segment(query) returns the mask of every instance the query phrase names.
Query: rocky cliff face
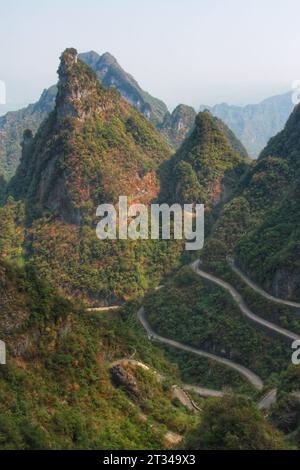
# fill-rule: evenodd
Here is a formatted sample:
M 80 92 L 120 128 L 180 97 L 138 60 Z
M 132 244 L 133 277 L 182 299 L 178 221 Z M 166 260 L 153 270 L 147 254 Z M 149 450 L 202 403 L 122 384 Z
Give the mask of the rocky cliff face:
M 25 130 L 29 129 L 35 134 L 41 124 L 47 117 L 50 112 L 54 109 L 55 105 L 57 90 L 57 86 L 52 86 L 48 90 L 44 90 L 38 102 L 18 111 L 8 113 L 4 116 L 0 117 L 0 172 L 6 179 L 10 179 L 14 175 L 21 158 L 21 147 L 22 137 Z M 106 53 L 101 56 L 95 52 L 91 51 L 83 54 L 79 54 L 78 58 L 83 62 L 93 69 L 103 86 L 107 88 L 116 88 L 126 100 L 142 113 L 148 119 L 155 125 L 159 125 L 168 111 L 166 105 L 161 101 L 153 97 L 142 89 L 132 76 L 123 70 L 111 54 Z
M 170 145 L 176 149 L 178 149 L 187 136 L 190 134 L 194 126 L 196 115 L 195 110 L 191 107 L 181 104 L 175 108 L 171 114 L 169 113 L 166 114 L 163 122 L 159 127 L 159 129 L 166 138 Z
M 93 201 L 93 211 L 101 201 L 117 200 L 120 195 L 129 195 L 131 199 L 147 202 L 155 198 L 159 190 L 159 182 L 154 169 L 169 156 L 168 149 L 151 125 L 123 100 L 117 92 L 105 89 L 100 85 L 93 71 L 78 59 L 77 52 L 73 49 L 68 49 L 62 55 L 59 70 L 58 90 L 55 109 L 44 123 L 36 137 L 30 142 L 29 136 L 25 137 L 23 145 L 23 159 L 16 176 L 11 183 L 12 192 L 17 196 L 24 197 L 43 210 L 48 210 L 59 215 L 67 222 L 80 224 L 89 211 L 88 207 Z
M 95 227 L 97 223 L 96 210 L 100 203 L 117 203 L 120 195 L 127 195 L 130 202 L 141 202 L 147 204 L 161 196 L 162 190 L 171 189 L 168 194 L 170 202 L 205 203 L 210 210 L 230 195 L 245 169 L 245 158 L 232 148 L 232 142 L 218 120 L 206 112 L 198 114 L 193 132 L 171 161 L 169 147 L 147 119 L 121 97 L 117 90 L 104 88 L 91 68 L 81 61 L 74 49 L 67 49 L 62 55 L 59 70 L 58 93 L 54 110 L 43 123 L 35 136 L 29 131 L 24 134 L 22 161 L 16 175 L 9 184 L 8 193 L 25 202 L 27 219 L 26 243 L 26 255 L 35 266 L 40 274 L 48 279 L 51 284 L 69 296 L 87 299 L 89 303 L 106 304 L 111 298 L 121 300 L 147 287 L 151 276 L 169 272 L 170 267 L 177 263 L 181 247 L 180 243 L 154 243 L 150 240 L 141 242 L 107 240 L 99 241 L 96 236 Z
M 65 294 L 86 299 L 99 305 L 106 304 L 112 299 L 120 300 L 147 285 L 149 274 L 165 269 L 176 260 L 176 248 L 171 258 L 161 264 L 161 257 L 155 254 L 156 244 L 109 240 L 103 241 L 97 240 L 95 228 L 100 219 L 96 217 L 96 209 L 100 203 L 118 203 L 120 196 L 128 196 L 129 203 L 138 202 L 147 204 L 156 199 L 160 191 L 160 168 L 170 157 L 169 147 L 147 119 L 121 97 L 116 90 L 104 88 L 99 82 L 94 72 L 79 59 L 74 49 L 68 49 L 62 54 L 59 75 L 58 91 L 55 108 L 34 136 L 28 130 L 24 135 L 22 160 L 16 175 L 9 184 L 8 193 L 25 202 L 28 228 L 26 243 L 28 247 L 27 255 L 40 273 Z M 146 260 L 137 265 L 137 259 L 147 252 Z M 161 250 L 162 256 L 170 250 L 166 243 Z
M 135 79 L 121 68 L 115 57 L 108 52 L 100 56 L 92 50 L 91 52 L 85 53 L 79 55 L 80 59 L 89 65 L 95 72 L 100 82 L 107 88 L 116 88 L 126 100 L 143 114 L 148 119 L 155 125 L 161 124 L 168 110 L 166 106 L 162 101 L 155 98 L 143 90 Z
M 67 49 L 62 55 L 58 73 L 59 79 L 57 88 L 56 105 L 55 111 L 58 124 L 64 125 L 64 121 L 74 118 L 82 122 L 86 119 L 93 118 L 102 113 L 107 114 L 112 110 L 113 104 L 113 95 L 108 94 L 104 95 L 95 75 L 91 69 L 79 61 L 76 49 Z
M 113 384 L 117 387 L 120 387 L 124 389 L 128 395 L 132 400 L 136 400 L 140 397 L 141 393 L 136 379 L 133 374 L 130 370 L 124 366 L 120 365 L 116 365 L 110 369 L 110 372 L 112 379 Z

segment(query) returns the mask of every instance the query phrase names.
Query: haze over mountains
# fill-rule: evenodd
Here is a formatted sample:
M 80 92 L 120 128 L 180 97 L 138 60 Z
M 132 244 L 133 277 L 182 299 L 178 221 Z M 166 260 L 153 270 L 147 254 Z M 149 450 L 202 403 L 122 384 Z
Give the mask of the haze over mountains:
M 57 86 L 53 86 L 43 92 L 38 102 L 19 111 L 11 112 L 0 118 L 0 173 L 9 178 L 14 175 L 21 156 L 21 143 L 24 130 L 30 128 L 34 134 L 42 122 L 54 108 L 57 90 Z M 160 124 L 168 111 L 166 105 L 162 102 L 141 89 L 137 82 L 121 68 L 114 57 L 107 53 L 100 56 L 96 53 L 92 51 L 78 56 L 82 59 L 81 60 L 91 66 L 104 86 L 116 88 L 126 100 L 134 106 L 154 124 Z
M 200 105 L 200 110 L 208 109 L 216 116 L 223 120 L 241 141 L 246 148 L 250 157 L 257 158 L 262 150 L 267 144 L 270 138 L 282 130 L 295 105 L 292 100 L 292 92 L 268 98 L 257 104 L 251 104 L 244 106 L 235 106 L 224 103 L 211 106 Z
M 178 149 L 184 140 L 192 131 L 194 124 L 196 112 L 192 107 L 183 104 L 179 105 L 170 113 L 164 103 L 143 90 L 135 79 L 121 68 L 116 59 L 111 54 L 107 53 L 100 55 L 93 51 L 89 51 L 78 56 L 94 70 L 100 82 L 106 87 L 115 87 L 127 101 L 135 107 L 161 132 L 173 150 Z M 267 143 L 269 139 L 282 129 L 293 108 L 291 93 L 270 97 L 258 104 L 248 105 L 243 107 L 233 106 L 223 103 L 211 107 L 202 105 L 199 110 L 208 109 L 228 126 L 240 140 L 252 158 L 256 158 Z M 57 86 L 53 86 L 43 92 L 38 102 L 18 111 L 9 112 L 0 118 L 0 172 L 6 179 L 10 179 L 14 174 L 21 158 L 21 143 L 24 130 L 29 127 L 34 134 L 41 123 L 54 107 L 57 90 Z

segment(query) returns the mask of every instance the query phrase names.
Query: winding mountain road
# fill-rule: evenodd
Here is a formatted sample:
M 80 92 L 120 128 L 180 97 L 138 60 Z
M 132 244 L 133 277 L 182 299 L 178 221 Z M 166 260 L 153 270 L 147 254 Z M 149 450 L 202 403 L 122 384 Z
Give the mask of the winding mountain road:
M 210 389 L 194 385 L 184 384 L 183 383 L 182 388 L 187 391 L 192 391 L 202 397 L 210 397 L 221 398 L 224 396 L 224 392 Z
M 224 365 L 236 371 L 241 375 L 257 389 L 262 390 L 264 385 L 260 377 L 245 367 L 235 362 L 225 358 L 193 347 L 168 338 L 162 337 L 156 333 L 147 321 L 144 306 L 137 311 L 137 317 L 151 339 L 154 339 L 162 343 L 181 350 L 192 353 L 199 356 L 207 358 Z M 222 279 L 199 268 L 200 260 L 198 259 L 191 264 L 191 267 L 197 275 L 218 285 L 227 290 L 238 305 L 242 313 L 253 322 L 273 332 L 293 341 L 300 340 L 300 336 L 260 317 L 252 312 L 247 306 L 242 297 L 232 285 Z M 235 273 L 254 290 L 264 297 L 274 302 L 285 305 L 300 308 L 300 303 L 284 300 L 274 297 L 263 290 L 247 277 L 240 269 L 235 266 L 233 259 L 227 258 L 228 263 Z M 197 392 L 203 396 L 223 396 L 223 392 L 216 391 L 194 386 L 186 386 L 185 390 L 192 390 Z M 273 389 L 262 401 L 263 407 L 265 404 L 264 399 L 269 406 L 269 401 L 274 399 L 275 392 Z M 104 308 L 90 308 L 89 311 L 104 311 Z M 106 310 L 119 308 L 119 306 L 114 306 L 106 309 Z M 157 289 L 163 288 L 160 285 Z
M 199 268 L 200 260 L 195 260 L 191 265 L 191 266 L 195 273 L 201 277 L 214 283 L 222 287 L 227 290 L 238 305 L 242 313 L 253 322 L 263 327 L 292 341 L 300 340 L 300 336 L 297 334 L 283 328 L 260 317 L 252 312 L 248 307 L 242 297 L 233 286 L 227 282 Z
M 148 334 L 150 338 L 152 338 L 162 343 L 181 350 L 192 353 L 196 355 L 210 359 L 214 361 L 222 364 L 230 368 L 236 370 L 240 374 L 246 378 L 256 389 L 261 390 L 263 389 L 263 383 L 261 379 L 254 373 L 245 367 L 234 362 L 230 360 L 207 352 L 179 342 L 174 340 L 169 339 L 161 336 L 156 333 L 149 324 L 146 318 L 145 311 L 144 307 L 141 307 L 137 313 L 137 317 Z
M 237 267 L 233 258 L 229 257 L 227 257 L 227 261 L 232 270 L 249 286 L 254 290 L 267 299 L 280 304 L 289 306 L 300 309 L 300 303 L 284 300 L 277 297 L 275 297 L 265 291 L 255 283 L 245 274 Z

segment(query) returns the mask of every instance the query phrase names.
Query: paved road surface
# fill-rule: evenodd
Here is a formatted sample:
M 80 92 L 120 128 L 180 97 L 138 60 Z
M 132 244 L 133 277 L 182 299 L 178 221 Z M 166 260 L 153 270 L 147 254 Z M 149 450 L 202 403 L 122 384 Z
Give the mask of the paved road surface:
M 238 305 L 243 314 L 248 318 L 254 322 L 265 328 L 269 329 L 271 331 L 283 336 L 291 341 L 300 340 L 300 336 L 294 333 L 264 319 L 253 313 L 247 306 L 242 297 L 236 290 L 236 289 L 227 282 L 211 274 L 206 272 L 199 268 L 199 261 L 201 260 L 197 260 L 191 264 L 192 269 L 201 277 L 210 281 L 226 289 L 231 295 Z
M 196 404 L 185 390 L 185 388 L 177 386 L 178 385 L 173 385 L 172 388 L 172 393 L 173 397 L 178 399 L 183 405 L 191 411 L 201 411 L 201 408 Z
M 99 307 L 95 307 L 87 308 L 87 311 L 93 312 L 91 311 L 98 312 L 104 312 L 113 310 L 117 310 L 121 308 L 123 306 L 117 305 L 115 306 Z
M 158 341 L 181 350 L 195 354 L 199 356 L 208 358 L 212 360 L 220 363 L 230 368 L 235 370 L 247 379 L 253 386 L 259 390 L 263 389 L 263 383 L 261 379 L 254 373 L 245 367 L 234 362 L 230 360 L 198 349 L 191 346 L 186 345 L 177 341 L 166 338 L 161 336 L 156 333 L 149 324 L 146 318 L 144 307 L 141 307 L 137 313 L 138 318 L 141 323 L 148 334 L 150 338 L 156 339 Z
M 224 392 L 210 389 L 205 388 L 193 385 L 183 384 L 182 388 L 185 390 L 194 392 L 200 396 L 203 397 L 212 397 L 221 398 L 224 396 Z
M 156 339 L 158 341 L 184 351 L 190 352 L 199 356 L 211 359 L 235 370 L 247 379 L 257 390 L 262 390 L 263 386 L 262 380 L 254 373 L 245 367 L 228 359 L 198 349 L 176 341 L 161 336 L 156 333 L 149 324 L 146 318 L 144 307 L 141 307 L 137 314 L 137 316 L 150 338 Z M 200 276 L 226 289 L 237 303 L 240 309 L 244 315 L 254 322 L 268 329 L 293 341 L 300 340 L 300 336 L 268 321 L 255 314 L 248 308 L 240 294 L 227 282 L 215 276 L 200 269 L 199 264 L 200 260 L 197 260 L 191 264 L 192 269 Z M 300 303 L 284 300 L 274 297 L 263 290 L 247 277 L 240 269 L 235 266 L 233 258 L 226 258 L 233 271 L 237 274 L 252 288 L 262 296 L 274 302 L 298 308 L 300 308 Z M 204 397 L 220 397 L 224 396 L 223 392 L 196 386 L 184 384 L 183 389 L 193 391 Z M 276 402 L 277 394 L 277 390 L 273 388 L 258 404 L 259 409 L 268 409 L 272 404 Z M 101 311 L 114 310 L 120 308 L 120 306 L 110 306 L 112 307 L 89 308 L 88 311 Z M 163 288 L 160 285 L 157 289 Z

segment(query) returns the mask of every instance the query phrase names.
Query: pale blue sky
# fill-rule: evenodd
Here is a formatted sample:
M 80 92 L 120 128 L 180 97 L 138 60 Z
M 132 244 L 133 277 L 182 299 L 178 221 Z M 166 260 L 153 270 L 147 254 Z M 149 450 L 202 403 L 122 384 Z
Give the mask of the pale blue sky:
M 201 103 L 210 104 L 225 101 L 235 104 L 244 104 L 289 90 L 293 80 L 300 79 L 300 30 L 299 26 L 300 10 L 300 0 L 150 0 L 25 0 L 2 0 L 0 7 L 0 80 L 5 80 L 7 87 L 7 99 L 9 103 L 36 101 L 43 89 L 56 82 L 56 73 L 59 55 L 64 48 L 73 46 L 81 52 L 93 49 L 99 53 L 108 51 L 115 55 L 121 65 L 137 79 L 143 88 L 166 102 L 170 108 L 181 102 L 198 107 Z

